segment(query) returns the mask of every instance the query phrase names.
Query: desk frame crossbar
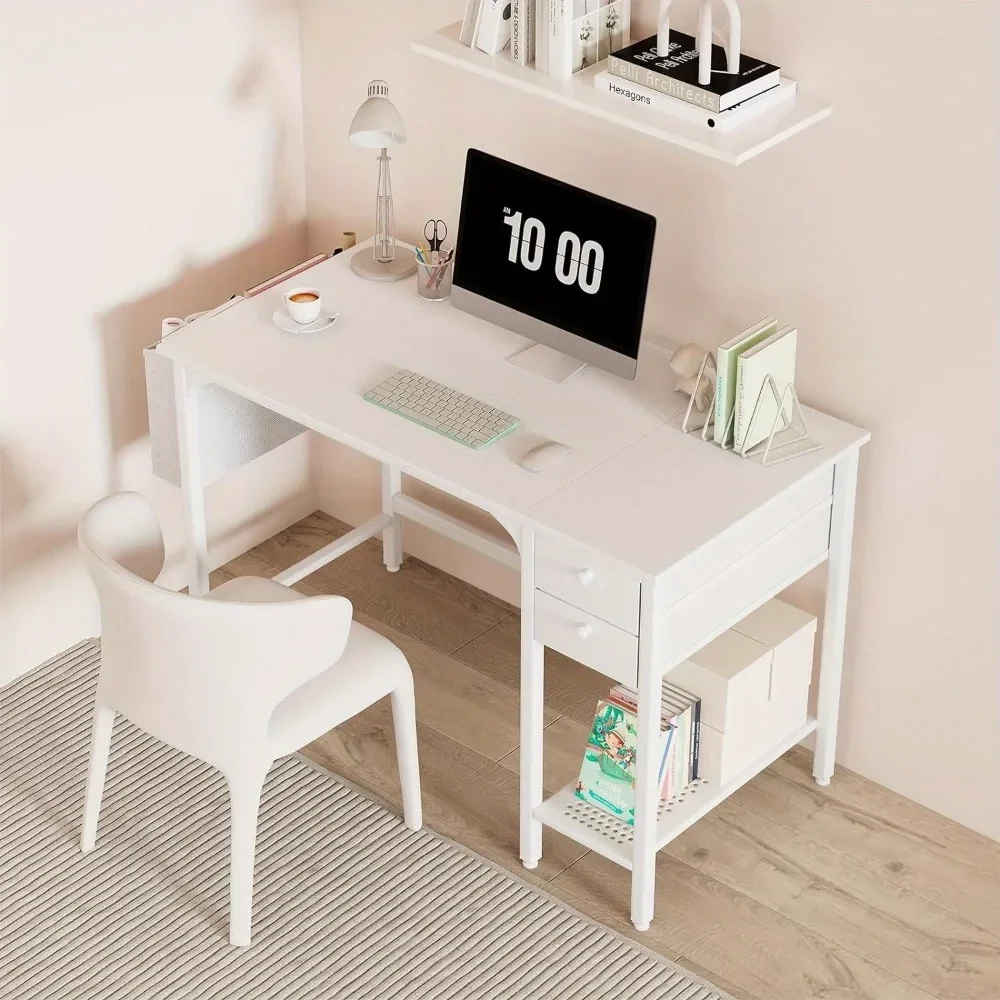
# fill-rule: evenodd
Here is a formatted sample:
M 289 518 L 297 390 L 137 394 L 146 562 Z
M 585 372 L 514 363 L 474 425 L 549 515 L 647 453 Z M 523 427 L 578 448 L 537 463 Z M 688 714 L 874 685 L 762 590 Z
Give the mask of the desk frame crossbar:
M 381 513 L 279 573 L 273 579 L 287 586 L 291 586 L 343 555 L 368 539 L 380 534 L 392 526 L 393 522 L 391 517 Z
M 520 569 L 521 561 L 517 546 L 402 492 L 400 470 L 392 464 L 381 463 L 381 494 L 382 512 L 275 575 L 273 579 L 286 586 L 292 586 L 371 538 L 382 535 L 385 567 L 394 573 L 402 563 L 401 519 L 405 518 L 432 530 L 511 569 Z M 197 458 L 192 445 L 198 438 L 187 424 L 195 424 L 196 416 L 192 411 L 195 395 L 184 379 L 183 370 L 178 366 L 177 393 L 179 420 L 187 433 L 180 434 L 181 457 L 185 473 L 185 516 L 189 546 L 189 576 L 200 583 L 192 592 L 208 593 L 208 581 L 203 486 L 196 478 Z
M 511 542 L 506 542 L 449 514 L 440 511 L 423 502 L 398 492 L 392 499 L 392 510 L 405 518 L 428 528 L 470 549 L 486 556 L 512 569 L 520 569 L 520 557 L 517 547 Z

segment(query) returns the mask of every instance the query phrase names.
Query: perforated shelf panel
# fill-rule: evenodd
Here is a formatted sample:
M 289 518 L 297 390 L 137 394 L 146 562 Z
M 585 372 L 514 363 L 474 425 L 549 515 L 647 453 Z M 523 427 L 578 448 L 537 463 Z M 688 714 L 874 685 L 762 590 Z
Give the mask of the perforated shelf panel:
M 575 784 L 570 784 L 534 809 L 534 817 L 546 826 L 557 830 L 583 846 L 629 869 L 632 865 L 633 828 L 600 809 L 575 796 Z M 659 803 L 657 811 L 657 850 L 663 847 L 815 729 L 815 720 L 810 720 L 787 735 L 744 771 L 720 788 L 705 780 L 701 780 L 670 801 Z
M 621 845 L 632 842 L 634 838 L 634 828 L 595 806 L 574 795 L 563 805 L 563 816 L 613 843 Z M 657 812 L 658 822 L 671 814 L 675 809 L 682 806 L 701 789 L 708 787 L 708 780 L 700 780 L 690 785 L 686 790 L 668 801 L 661 801 L 658 805 Z

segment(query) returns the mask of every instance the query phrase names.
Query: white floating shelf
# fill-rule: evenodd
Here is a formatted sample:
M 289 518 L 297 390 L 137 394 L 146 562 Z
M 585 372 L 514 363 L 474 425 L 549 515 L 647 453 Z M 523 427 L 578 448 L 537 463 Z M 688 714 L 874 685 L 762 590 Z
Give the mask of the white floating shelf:
M 577 843 L 628 869 L 632 869 L 632 848 L 633 828 L 600 809 L 583 801 L 575 795 L 575 784 L 570 784 L 545 801 L 533 811 L 534 817 L 545 825 L 565 835 Z M 768 751 L 748 768 L 721 788 L 717 788 L 704 781 L 667 803 L 659 804 L 656 845 L 658 850 L 666 845 L 816 729 L 815 719 L 810 719 Z
M 582 71 L 569 79 L 558 79 L 512 62 L 507 50 L 493 57 L 459 42 L 460 21 L 412 43 L 413 50 L 420 54 L 449 64 L 459 69 L 479 75 L 680 147 L 732 165 L 741 164 L 829 116 L 832 110 L 829 104 L 801 93 L 787 106 L 761 116 L 742 127 L 723 133 L 660 113 L 622 103 L 593 86 L 593 77 L 603 68 L 603 63 Z

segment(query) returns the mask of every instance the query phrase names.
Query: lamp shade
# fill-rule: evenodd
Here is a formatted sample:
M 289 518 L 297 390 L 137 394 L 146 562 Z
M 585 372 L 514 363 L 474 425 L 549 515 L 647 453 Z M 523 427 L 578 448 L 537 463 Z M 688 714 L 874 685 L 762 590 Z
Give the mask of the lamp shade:
M 352 143 L 361 147 L 378 148 L 401 145 L 406 141 L 405 132 L 401 117 L 397 109 L 388 98 L 388 84 L 382 80 L 372 80 L 368 86 L 368 96 L 355 114 L 349 130 L 349 138 Z

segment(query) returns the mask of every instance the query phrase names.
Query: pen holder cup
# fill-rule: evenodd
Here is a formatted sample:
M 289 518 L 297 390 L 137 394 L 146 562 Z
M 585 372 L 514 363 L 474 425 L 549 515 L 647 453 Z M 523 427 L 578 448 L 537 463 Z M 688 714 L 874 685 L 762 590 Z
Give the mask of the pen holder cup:
M 438 301 L 445 300 L 450 296 L 452 287 L 453 266 L 454 260 L 450 259 L 443 263 L 426 263 L 417 254 L 416 259 L 417 269 L 416 273 L 418 292 L 420 296 L 426 299 Z

